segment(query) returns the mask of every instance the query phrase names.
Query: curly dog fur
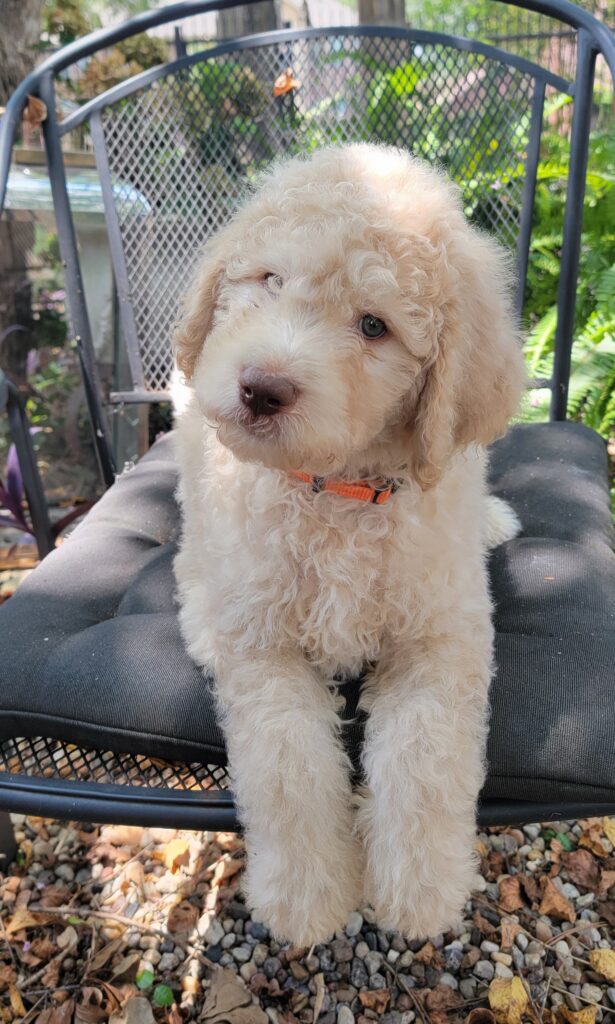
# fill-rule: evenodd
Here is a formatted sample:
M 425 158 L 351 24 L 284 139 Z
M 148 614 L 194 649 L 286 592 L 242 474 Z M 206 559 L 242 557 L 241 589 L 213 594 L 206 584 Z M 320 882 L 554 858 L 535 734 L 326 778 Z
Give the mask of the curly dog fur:
M 484 446 L 503 433 L 525 383 L 518 331 L 511 311 L 508 261 L 495 243 L 467 224 L 457 190 L 443 175 L 402 151 L 367 145 L 331 148 L 274 167 L 230 223 L 209 243 L 186 300 L 175 338 L 176 359 L 188 391 L 176 427 L 184 533 L 176 564 L 182 633 L 193 659 L 213 670 L 232 777 L 248 847 L 246 899 L 277 937 L 303 944 L 326 940 L 364 900 L 373 904 L 380 924 L 418 938 L 456 925 L 474 878 L 475 803 L 482 783 L 492 654 L 491 606 L 485 564 L 486 548 L 515 534 L 515 518 L 505 504 L 486 495 Z M 358 676 L 368 666 L 361 700 L 368 713 L 363 758 L 365 790 L 359 805 L 353 800 L 348 759 L 342 747 L 333 676 Z M 316 494 L 289 470 L 349 480 L 395 477 L 403 483 L 382 507 L 326 492 Z M 254 414 L 241 399 L 240 381 L 252 371 L 283 382 L 288 400 L 275 415 Z M 361 328 L 366 314 L 383 320 L 387 330 L 380 338 L 366 338 Z

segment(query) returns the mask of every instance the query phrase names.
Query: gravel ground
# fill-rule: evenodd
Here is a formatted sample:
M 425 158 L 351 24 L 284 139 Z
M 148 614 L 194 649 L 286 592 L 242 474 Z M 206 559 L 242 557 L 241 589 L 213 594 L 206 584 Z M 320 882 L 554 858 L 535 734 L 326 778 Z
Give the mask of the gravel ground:
M 232 834 L 202 834 L 120 826 L 93 827 L 15 816 L 19 850 L 17 861 L 0 878 L 0 1020 L 12 1024 L 72 1024 L 105 1021 L 115 1024 L 177 1024 L 194 1019 L 219 1024 L 343 1024 L 456 1024 L 519 1024 L 523 1021 L 580 1024 L 615 1021 L 615 820 L 595 819 L 494 830 L 478 834 L 477 849 L 481 859 L 481 885 L 467 904 L 462 930 L 407 943 L 399 934 L 379 931 L 369 906 L 358 910 L 331 942 L 306 949 L 278 944 L 245 907 L 239 890 L 243 853 L 242 841 Z

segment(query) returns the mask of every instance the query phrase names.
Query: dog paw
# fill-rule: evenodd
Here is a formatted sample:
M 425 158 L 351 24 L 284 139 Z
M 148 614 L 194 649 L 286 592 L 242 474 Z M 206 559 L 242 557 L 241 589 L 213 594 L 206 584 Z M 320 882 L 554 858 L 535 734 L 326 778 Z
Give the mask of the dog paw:
M 359 882 L 351 861 L 336 865 L 319 862 L 318 857 L 305 854 L 298 863 L 272 864 L 270 850 L 266 864 L 260 863 L 258 857 L 249 860 L 245 883 L 246 901 L 262 922 L 266 924 L 277 941 L 289 941 L 296 945 L 307 946 L 329 940 L 337 930 L 343 928 L 359 900 Z

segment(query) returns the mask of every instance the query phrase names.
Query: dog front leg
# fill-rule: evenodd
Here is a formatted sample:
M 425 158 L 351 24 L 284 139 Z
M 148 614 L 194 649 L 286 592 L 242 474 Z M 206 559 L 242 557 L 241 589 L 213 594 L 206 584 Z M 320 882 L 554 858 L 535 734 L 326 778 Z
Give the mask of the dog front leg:
M 487 629 L 472 629 L 470 633 L 426 638 L 407 650 L 396 650 L 373 679 L 365 697 L 369 710 L 364 755 L 368 793 L 359 815 L 366 851 L 366 895 L 375 908 L 380 926 L 398 930 L 413 938 L 432 936 L 459 924 L 465 899 L 475 883 L 475 809 L 484 774 L 488 687 L 491 674 L 491 642 Z
M 340 742 L 335 698 L 300 653 L 252 652 L 240 658 L 227 659 L 216 671 L 234 790 L 245 831 L 248 857 L 246 893 L 249 904 L 279 940 L 286 939 L 302 945 L 323 941 L 344 924 L 359 900 L 359 845 L 354 835 L 349 763 Z

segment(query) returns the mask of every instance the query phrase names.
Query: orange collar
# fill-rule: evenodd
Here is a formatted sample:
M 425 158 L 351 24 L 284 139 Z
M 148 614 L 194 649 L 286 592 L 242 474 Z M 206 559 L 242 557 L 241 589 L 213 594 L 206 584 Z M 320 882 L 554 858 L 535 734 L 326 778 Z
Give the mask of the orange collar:
M 310 485 L 313 493 L 330 492 L 346 498 L 382 505 L 388 502 L 391 497 L 400 486 L 400 481 L 392 478 L 385 478 L 369 481 L 348 482 L 309 474 L 304 472 L 291 470 L 289 475 Z

